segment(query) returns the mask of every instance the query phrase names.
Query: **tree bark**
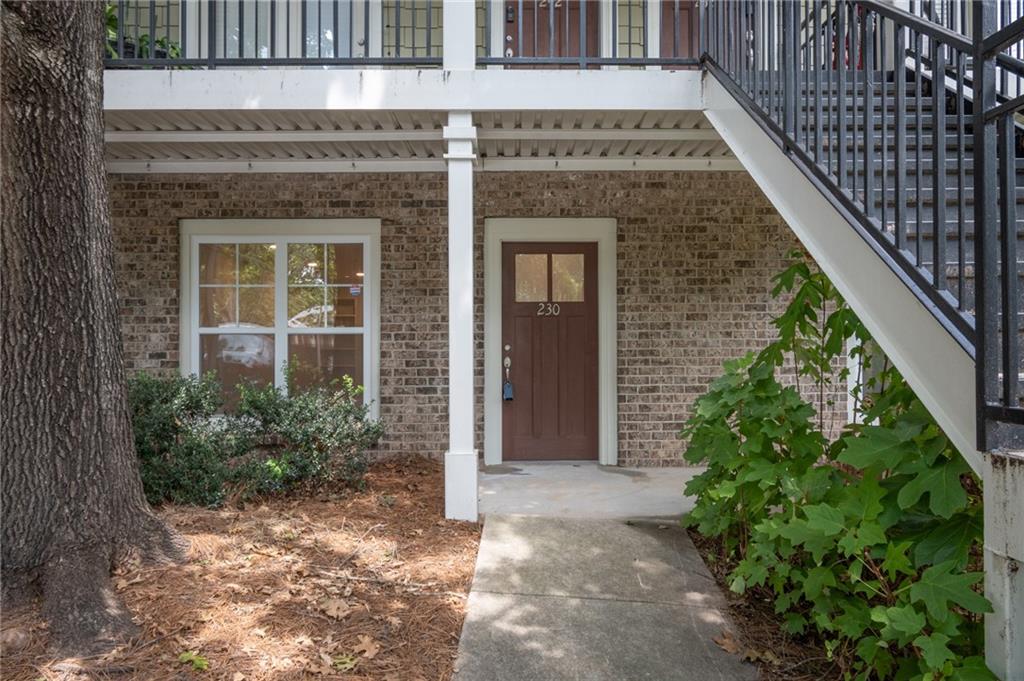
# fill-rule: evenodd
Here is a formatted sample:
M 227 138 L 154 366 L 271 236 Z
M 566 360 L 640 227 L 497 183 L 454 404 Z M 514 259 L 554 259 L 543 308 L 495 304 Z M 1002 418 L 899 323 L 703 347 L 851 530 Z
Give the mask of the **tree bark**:
M 0 236 L 0 367 L 0 417 L 3 595 L 5 603 L 41 595 L 43 612 L 59 650 L 74 654 L 94 652 L 131 634 L 134 625 L 112 589 L 109 570 L 132 551 L 150 559 L 179 560 L 184 556 L 181 541 L 150 511 L 143 494 L 128 410 L 115 285 L 113 246 L 103 154 L 102 87 L 105 32 L 103 2 L 4 2 L 0 8 L 0 146 L 2 153 L 2 232 Z

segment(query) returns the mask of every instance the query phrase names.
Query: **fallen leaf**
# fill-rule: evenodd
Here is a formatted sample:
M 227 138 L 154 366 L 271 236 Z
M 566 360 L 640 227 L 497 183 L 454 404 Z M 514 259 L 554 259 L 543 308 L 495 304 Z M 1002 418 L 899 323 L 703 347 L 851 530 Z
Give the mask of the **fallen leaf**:
M 343 599 L 328 599 L 321 604 L 321 610 L 330 617 L 337 619 L 343 619 L 349 615 L 351 611 L 351 607 Z
M 380 649 L 380 645 L 371 637 L 367 635 L 359 635 L 359 643 L 354 647 L 355 652 L 360 653 L 367 659 L 373 659 L 378 653 Z
M 244 674 L 240 672 L 235 672 L 232 677 L 232 681 L 245 681 L 245 677 L 246 678 Z
M 347 654 L 334 657 L 333 660 L 333 667 L 338 670 L 346 672 L 351 671 L 357 666 L 359 660 L 356 656 Z
M 739 642 L 735 639 L 730 631 L 726 630 L 718 637 L 713 637 L 713 641 L 722 649 L 731 654 L 738 654 L 741 649 Z

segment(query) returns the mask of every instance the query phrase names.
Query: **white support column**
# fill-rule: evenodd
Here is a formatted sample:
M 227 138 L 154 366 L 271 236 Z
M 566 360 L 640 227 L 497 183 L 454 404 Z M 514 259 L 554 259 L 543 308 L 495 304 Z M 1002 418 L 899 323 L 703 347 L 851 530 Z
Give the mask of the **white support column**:
M 446 0 L 443 4 L 443 24 L 444 28 L 443 45 L 443 69 L 447 71 L 458 70 L 475 70 L 476 50 L 476 3 L 469 0 Z
M 1024 680 L 1024 500 L 1024 452 L 989 452 L 984 455 L 984 551 L 985 595 L 992 603 L 995 612 L 985 616 L 985 639 L 986 661 L 993 672 L 1004 681 Z
M 645 20 L 647 43 L 646 48 L 648 58 L 661 58 L 661 48 L 660 44 L 661 34 L 662 2 L 647 2 Z M 648 66 L 647 69 L 652 70 L 660 70 L 661 66 Z
M 470 112 L 451 112 L 443 134 L 448 143 L 447 163 L 448 169 L 449 329 L 449 448 L 445 455 L 445 514 L 448 519 L 477 521 L 477 478 L 478 454 L 475 448 L 474 363 L 473 314 L 474 310 L 473 243 L 473 172 L 475 132 Z

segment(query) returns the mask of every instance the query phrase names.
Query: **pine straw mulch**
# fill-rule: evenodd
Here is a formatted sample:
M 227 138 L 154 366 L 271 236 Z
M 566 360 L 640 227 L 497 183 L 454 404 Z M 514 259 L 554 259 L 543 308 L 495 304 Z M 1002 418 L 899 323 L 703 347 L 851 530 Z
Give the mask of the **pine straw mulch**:
M 379 679 L 387 681 L 433 681 L 450 679 L 479 541 L 480 525 L 443 520 L 443 469 L 435 462 L 419 458 L 380 462 L 370 469 L 365 491 L 334 490 L 311 497 L 271 500 L 242 509 L 207 510 L 190 507 L 165 507 L 158 512 L 191 542 L 190 561 L 183 566 L 130 568 L 115 577 L 116 588 L 142 627 L 139 639 L 107 656 L 74 661 L 55 660 L 47 654 L 47 630 L 33 610 L 3 614 L 3 679 L 223 679 L 241 681 L 300 679 Z M 179 660 L 182 653 L 198 655 L 195 663 Z
M 772 601 L 757 589 L 750 589 L 742 596 L 730 591 L 728 575 L 735 567 L 735 562 L 726 557 L 720 540 L 704 536 L 689 528 L 689 535 L 702 558 L 726 597 L 729 614 L 735 626 L 737 638 L 724 633 L 714 641 L 726 651 L 742 656 L 758 665 L 761 681 L 838 681 L 843 678 L 840 667 L 826 658 L 823 642 L 811 638 L 800 638 L 789 635 L 784 629 L 782 618 L 775 614 Z

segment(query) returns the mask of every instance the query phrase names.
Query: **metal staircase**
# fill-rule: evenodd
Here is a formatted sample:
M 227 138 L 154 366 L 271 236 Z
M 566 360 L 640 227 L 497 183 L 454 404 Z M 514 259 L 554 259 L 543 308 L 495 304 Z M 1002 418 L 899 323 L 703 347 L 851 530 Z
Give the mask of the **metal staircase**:
M 889 353 L 977 471 L 981 452 L 1024 445 L 1023 360 L 1020 348 L 1024 337 L 1024 118 L 1024 63 L 1017 58 L 1024 38 L 1024 21 L 1004 3 L 982 1 L 954 10 L 932 3 L 909 7 L 914 13 L 874 0 L 708 0 L 701 6 L 700 35 L 706 78 L 707 115 L 826 270 L 869 325 Z M 866 249 L 887 267 L 872 276 L 890 283 L 873 289 L 861 281 L 849 262 L 859 259 L 861 270 L 876 267 L 857 251 Z M 819 219 L 805 205 L 823 198 L 835 219 Z M 839 221 L 862 239 L 856 245 L 837 232 Z M 756 123 L 757 131 L 744 129 L 744 121 Z M 970 26 L 970 38 L 958 31 Z M 805 194 L 809 186 L 820 196 Z

